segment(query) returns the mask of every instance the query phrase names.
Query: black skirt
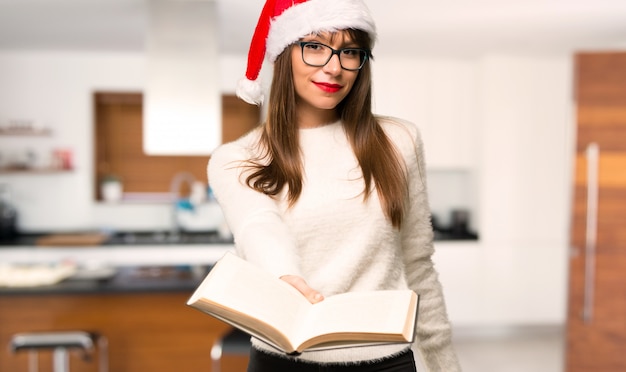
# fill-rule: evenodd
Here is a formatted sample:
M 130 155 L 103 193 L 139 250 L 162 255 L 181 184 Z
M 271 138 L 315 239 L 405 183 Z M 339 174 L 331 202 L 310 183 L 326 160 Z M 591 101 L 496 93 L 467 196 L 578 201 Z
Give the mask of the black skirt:
M 413 353 L 410 349 L 398 354 L 380 360 L 356 363 L 341 364 L 335 363 L 323 364 L 284 358 L 257 350 L 252 347 L 247 372 L 353 372 L 416 372 L 416 366 Z

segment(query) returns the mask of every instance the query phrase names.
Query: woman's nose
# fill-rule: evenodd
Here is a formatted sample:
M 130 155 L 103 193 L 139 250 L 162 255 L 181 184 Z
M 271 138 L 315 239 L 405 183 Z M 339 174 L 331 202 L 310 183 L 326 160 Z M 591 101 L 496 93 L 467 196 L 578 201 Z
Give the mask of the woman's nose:
M 330 59 L 324 67 L 324 71 L 331 74 L 335 75 L 341 72 L 342 67 L 338 55 L 332 55 Z

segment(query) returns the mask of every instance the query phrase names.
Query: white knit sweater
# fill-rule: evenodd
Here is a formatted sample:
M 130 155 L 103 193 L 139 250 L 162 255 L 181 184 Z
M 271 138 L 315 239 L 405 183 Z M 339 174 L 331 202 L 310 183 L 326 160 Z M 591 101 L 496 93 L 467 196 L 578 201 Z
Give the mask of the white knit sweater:
M 340 122 L 316 128 L 299 130 L 300 144 L 304 170 L 303 190 L 296 204 L 291 208 L 287 207 L 285 190 L 275 199 L 245 186 L 245 171 L 240 165 L 256 153 L 259 128 L 232 143 L 223 145 L 214 152 L 208 165 L 208 178 L 235 238 L 236 250 L 240 256 L 279 276 L 290 274 L 302 276 L 310 286 L 326 296 L 349 291 L 411 288 L 421 296 L 417 328 L 418 339 L 413 348 L 431 371 L 461 371 L 451 345 L 451 335 L 440 284 L 431 259 L 433 251 L 433 237 L 427 196 L 422 144 L 418 130 L 413 124 L 395 119 L 380 118 L 380 123 L 403 157 L 408 173 L 410 203 L 400 231 L 394 228 L 382 211 L 376 191 L 372 192 L 367 202 L 363 201 L 363 181 L 361 171 Z M 407 347 L 402 345 L 386 345 L 305 352 L 297 358 L 324 363 L 340 363 L 379 359 L 401 351 Z M 253 338 L 254 347 L 270 352 L 277 351 Z

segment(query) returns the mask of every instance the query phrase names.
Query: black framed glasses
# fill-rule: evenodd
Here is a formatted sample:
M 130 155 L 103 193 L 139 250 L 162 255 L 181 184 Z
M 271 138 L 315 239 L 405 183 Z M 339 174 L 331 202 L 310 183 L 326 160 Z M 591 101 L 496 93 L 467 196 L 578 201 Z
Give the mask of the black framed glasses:
M 305 64 L 315 67 L 320 67 L 324 66 L 329 62 L 333 55 L 337 55 L 339 59 L 340 65 L 343 69 L 351 71 L 356 71 L 361 69 L 369 58 L 371 53 L 369 50 L 361 48 L 342 48 L 337 50 L 327 45 L 317 42 L 308 42 L 302 41 L 299 42 L 302 52 L 302 59 Z

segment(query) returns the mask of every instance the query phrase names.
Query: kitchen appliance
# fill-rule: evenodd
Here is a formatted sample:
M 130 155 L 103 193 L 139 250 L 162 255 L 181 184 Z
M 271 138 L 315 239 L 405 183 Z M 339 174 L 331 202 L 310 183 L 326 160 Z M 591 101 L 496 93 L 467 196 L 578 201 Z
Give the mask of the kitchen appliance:
M 12 206 L 9 186 L 5 184 L 0 184 L 0 241 L 8 241 L 14 239 L 17 235 L 17 212 L 13 204 Z
M 455 235 L 464 235 L 468 234 L 469 230 L 469 211 L 465 209 L 455 209 L 451 211 L 451 225 L 450 223 L 451 232 Z

